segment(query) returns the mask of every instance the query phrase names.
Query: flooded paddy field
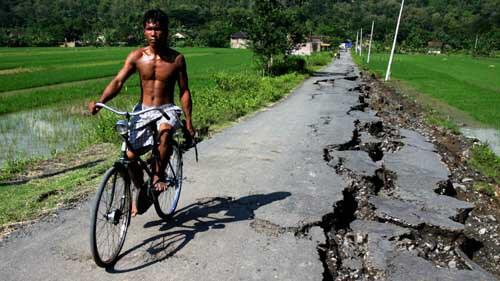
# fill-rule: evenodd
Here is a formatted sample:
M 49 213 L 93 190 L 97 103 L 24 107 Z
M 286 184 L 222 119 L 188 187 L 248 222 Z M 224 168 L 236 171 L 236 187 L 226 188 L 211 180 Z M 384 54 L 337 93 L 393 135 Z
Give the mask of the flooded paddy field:
M 461 128 L 461 133 L 468 137 L 472 138 L 476 138 L 483 142 L 488 144 L 494 153 L 498 156 L 500 156 L 500 130 L 498 130 L 490 128 L 470 128 L 464 127 L 466 128 Z
M 19 112 L 2 115 L 0 119 L 0 147 L 2 147 L 2 152 L 0 155 L 0 167 L 5 161 L 36 158 L 45 158 L 69 148 L 78 146 L 82 138 L 82 125 L 85 122 L 82 117 L 63 110 L 49 109 L 38 109 L 36 110 Z

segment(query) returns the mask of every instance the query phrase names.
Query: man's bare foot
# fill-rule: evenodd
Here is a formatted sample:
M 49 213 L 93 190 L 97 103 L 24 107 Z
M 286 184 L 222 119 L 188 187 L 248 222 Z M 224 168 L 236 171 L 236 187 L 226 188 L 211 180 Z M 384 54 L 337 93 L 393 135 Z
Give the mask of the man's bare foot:
M 161 178 L 157 176 L 154 176 L 154 181 L 153 179 L 155 191 L 160 192 L 167 190 L 169 186 L 167 182 L 164 178 Z
M 138 212 L 137 205 L 135 201 L 135 200 L 132 201 L 131 216 L 134 217 L 136 216 Z
M 137 206 L 139 198 L 139 195 L 140 189 L 136 187 L 134 192 L 133 193 L 132 199 L 131 216 L 134 217 L 138 214 L 138 210 Z

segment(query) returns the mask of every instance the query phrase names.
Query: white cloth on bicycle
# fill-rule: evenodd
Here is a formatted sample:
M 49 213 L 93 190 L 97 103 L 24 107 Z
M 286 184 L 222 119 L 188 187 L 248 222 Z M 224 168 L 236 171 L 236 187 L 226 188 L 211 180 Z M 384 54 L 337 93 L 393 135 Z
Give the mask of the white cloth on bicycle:
M 180 119 L 182 112 L 181 108 L 173 104 L 165 104 L 160 107 L 163 113 L 157 110 L 154 110 L 132 117 L 130 123 L 130 131 L 129 140 L 134 151 L 154 144 L 153 133 L 149 127 L 149 123 L 156 122 L 156 128 L 158 131 L 161 124 L 169 124 L 174 130 L 179 128 L 181 126 Z M 135 106 L 133 111 L 135 112 L 151 108 L 150 106 L 146 106 L 142 104 L 139 104 Z M 164 115 L 165 113 L 169 118 L 168 120 Z

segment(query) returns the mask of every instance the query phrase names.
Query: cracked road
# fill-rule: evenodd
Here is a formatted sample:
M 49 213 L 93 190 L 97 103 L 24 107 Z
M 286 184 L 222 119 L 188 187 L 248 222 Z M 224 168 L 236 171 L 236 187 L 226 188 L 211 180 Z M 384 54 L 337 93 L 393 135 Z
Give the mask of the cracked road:
M 458 237 L 452 242 L 469 240 L 460 235 L 463 228 L 458 217 L 473 207 L 448 196 L 440 196 L 434 192 L 440 182 L 446 179 L 448 173 L 429 143 L 416 133 L 404 130 L 385 142 L 378 133 L 392 129 L 370 129 L 378 120 L 374 111 L 366 110 L 359 73 L 347 52 L 343 57 L 304 82 L 286 99 L 249 117 L 199 145 L 200 162 L 196 163 L 190 151 L 185 156 L 185 179 L 179 207 L 173 222 L 160 222 L 152 207 L 146 214 L 133 219 L 119 260 L 114 267 L 106 270 L 95 266 L 88 247 L 89 203 L 85 203 L 74 209 L 62 211 L 56 216 L 17 232 L 0 244 L 0 279 L 5 280 L 330 280 L 347 278 L 363 280 L 369 277 L 394 280 L 420 280 L 419 273 L 424 270 L 426 280 L 440 280 L 445 275 L 451 280 L 496 280 L 465 257 L 456 258 L 457 268 L 440 268 L 432 258 L 407 249 L 413 240 L 415 249 L 419 249 L 420 229 L 432 237 L 432 229 L 440 229 L 444 237 Z M 421 177 L 412 177 L 421 170 Z

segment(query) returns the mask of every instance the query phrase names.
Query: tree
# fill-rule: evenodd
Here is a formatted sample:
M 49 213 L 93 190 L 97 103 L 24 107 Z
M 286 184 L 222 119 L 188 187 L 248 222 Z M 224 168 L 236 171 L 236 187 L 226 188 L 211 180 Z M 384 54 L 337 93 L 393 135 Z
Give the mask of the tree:
M 253 15 L 247 28 L 248 35 L 250 40 L 250 47 L 254 52 L 262 69 L 265 73 L 269 73 L 273 65 L 273 60 L 278 57 L 286 57 L 297 44 L 303 40 L 304 36 L 304 30 L 299 20 L 298 10 L 291 8 L 287 8 L 276 0 L 263 0 L 254 2 L 253 11 Z

